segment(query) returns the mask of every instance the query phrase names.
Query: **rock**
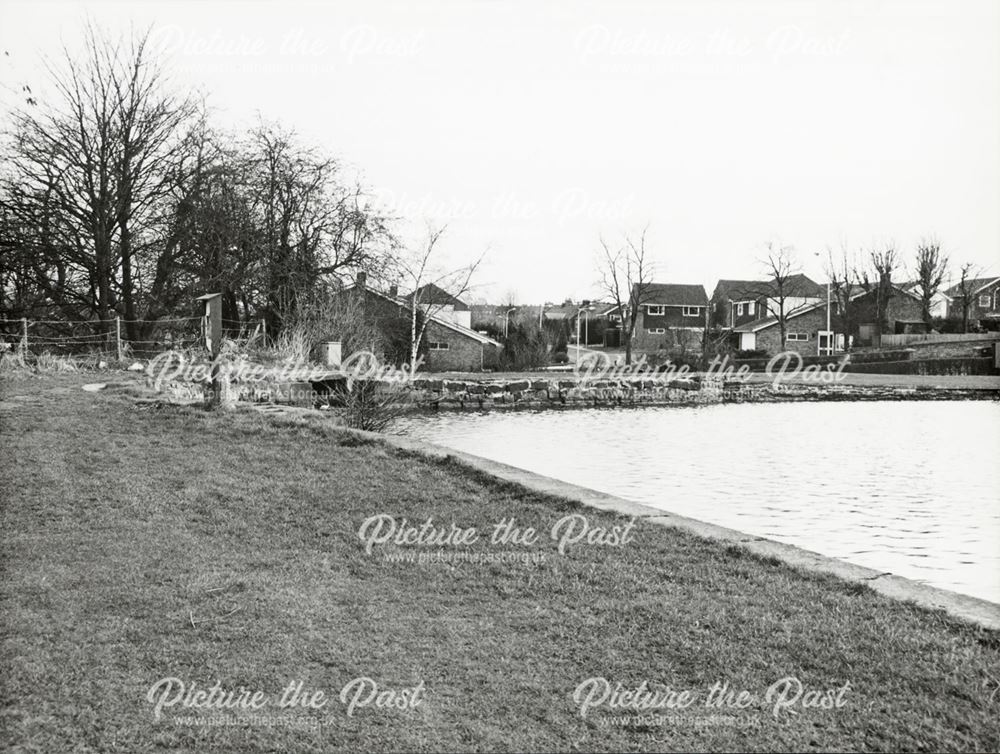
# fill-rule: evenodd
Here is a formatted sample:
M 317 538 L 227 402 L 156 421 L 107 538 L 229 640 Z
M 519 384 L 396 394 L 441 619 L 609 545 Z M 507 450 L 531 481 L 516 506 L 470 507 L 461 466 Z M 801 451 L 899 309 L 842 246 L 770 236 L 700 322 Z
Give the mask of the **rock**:
M 82 386 L 84 391 L 92 392 L 96 392 L 104 389 L 107 387 L 107 383 L 90 383 Z
M 136 372 L 141 372 L 145 370 L 145 367 L 139 362 L 135 362 L 127 368 L 127 371 Z

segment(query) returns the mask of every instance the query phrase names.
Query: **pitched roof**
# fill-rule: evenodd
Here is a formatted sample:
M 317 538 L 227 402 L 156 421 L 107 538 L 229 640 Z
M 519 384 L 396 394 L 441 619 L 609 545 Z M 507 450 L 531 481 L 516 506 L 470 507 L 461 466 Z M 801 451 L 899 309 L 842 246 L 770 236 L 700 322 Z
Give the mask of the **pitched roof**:
M 643 288 L 640 304 L 645 305 L 652 304 L 657 305 L 680 306 L 707 306 L 708 298 L 703 285 L 689 284 L 673 284 L 649 283 Z M 639 299 L 640 284 L 633 285 L 632 301 Z
M 919 296 L 920 294 L 920 280 L 910 280 L 912 281 L 901 282 L 894 285 L 904 291 Z M 939 287 L 935 294 L 936 295 L 940 295 L 951 298 L 945 291 L 945 290 Z
M 996 282 L 1000 281 L 1000 277 L 992 276 L 991 277 L 977 278 L 967 280 L 966 285 L 972 290 L 973 295 L 978 294 L 983 289 L 991 285 Z M 962 284 L 960 283 L 953 286 L 945 291 L 946 295 L 953 298 L 962 296 Z
M 416 290 L 419 303 L 425 305 L 436 305 L 441 306 L 452 305 L 455 311 L 468 311 L 469 307 L 461 300 L 433 283 L 428 283 Z M 412 293 L 405 297 L 412 300 Z
M 712 298 L 714 299 L 719 298 L 723 299 L 727 298 L 732 294 L 741 297 L 746 295 L 755 296 L 767 285 L 766 281 L 736 280 L 720 279 L 715 287 Z
M 733 332 L 740 333 L 755 333 L 778 324 L 778 318 L 773 316 L 766 316 L 733 328 Z M 787 322 L 807 313 L 826 306 L 825 300 L 805 306 L 790 313 L 785 315 L 785 321 Z
M 502 344 L 490 337 L 441 317 L 432 314 L 427 320 L 449 329 L 483 344 L 491 344 L 501 348 Z M 362 288 L 365 292 L 370 293 L 388 301 L 408 311 L 412 310 L 407 302 L 399 297 L 394 297 L 367 286 Z M 356 289 L 357 285 L 351 285 L 342 290 L 345 292 Z
M 712 298 L 728 298 L 730 294 L 742 297 L 757 298 L 763 296 L 774 296 L 777 288 L 773 280 L 739 280 L 719 279 Z M 783 288 L 786 296 L 811 298 L 825 296 L 825 284 L 817 283 L 804 274 L 799 273 L 786 277 Z

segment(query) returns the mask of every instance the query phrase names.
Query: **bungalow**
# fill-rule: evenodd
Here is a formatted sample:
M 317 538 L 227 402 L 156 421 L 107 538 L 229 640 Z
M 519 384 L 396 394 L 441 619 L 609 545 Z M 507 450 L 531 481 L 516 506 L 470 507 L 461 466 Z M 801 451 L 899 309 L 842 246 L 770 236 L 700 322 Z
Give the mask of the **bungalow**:
M 633 343 L 635 350 L 654 351 L 663 348 L 670 350 L 678 348 L 701 352 L 708 319 L 708 298 L 703 285 L 649 283 L 644 285 L 637 284 L 633 286 L 630 305 L 638 306 Z
M 922 318 L 922 304 L 919 294 L 907 289 L 902 285 L 892 285 L 892 294 L 886 306 L 886 325 L 883 335 L 904 334 L 912 332 L 926 332 L 926 326 Z M 851 316 L 854 333 L 860 345 L 868 345 L 879 346 L 878 329 L 878 289 L 867 291 L 860 289 L 851 296 Z
M 428 371 L 479 371 L 496 367 L 502 345 L 498 341 L 454 321 L 446 316 L 442 317 L 432 309 L 428 317 L 420 352 L 423 357 L 423 367 Z M 341 295 L 361 296 L 365 316 L 370 317 L 378 329 L 389 338 L 399 338 L 402 333 L 408 342 L 412 315 L 411 299 L 398 296 L 394 288 L 387 292 L 382 292 L 368 286 L 364 272 L 359 272 L 355 284 L 345 289 Z
M 962 319 L 965 300 L 968 296 L 968 317 L 970 325 L 992 330 L 1000 329 L 1000 277 L 986 277 L 966 281 L 964 287 L 961 283 L 946 290 L 945 294 L 950 297 L 947 313 L 949 318 Z
M 735 347 L 739 350 L 760 350 L 772 355 L 785 351 L 794 351 L 802 355 L 827 355 L 844 350 L 843 335 L 834 338 L 827 326 L 826 300 L 796 309 L 785 317 L 786 339 L 782 348 L 779 318 L 772 316 L 762 317 L 734 328 Z
M 850 344 L 877 345 L 878 291 L 858 289 L 850 297 L 851 328 L 845 327 L 836 301 L 831 302 L 830 317 L 827 316 L 827 303 L 825 299 L 797 309 L 792 309 L 785 317 L 786 340 L 782 350 L 779 319 L 775 316 L 766 316 L 734 328 L 735 347 L 741 350 L 761 350 L 773 355 L 784 350 L 796 351 L 801 355 L 831 355 L 845 350 L 845 329 L 849 330 Z M 920 297 L 893 285 L 894 294 L 886 306 L 887 333 L 905 333 L 922 324 Z
M 946 291 L 939 290 L 931 297 L 930 306 L 930 314 L 932 318 L 945 318 L 948 314 L 948 308 L 952 299 Z M 906 292 L 920 297 L 921 290 L 919 281 L 910 281 L 900 285 L 900 288 Z

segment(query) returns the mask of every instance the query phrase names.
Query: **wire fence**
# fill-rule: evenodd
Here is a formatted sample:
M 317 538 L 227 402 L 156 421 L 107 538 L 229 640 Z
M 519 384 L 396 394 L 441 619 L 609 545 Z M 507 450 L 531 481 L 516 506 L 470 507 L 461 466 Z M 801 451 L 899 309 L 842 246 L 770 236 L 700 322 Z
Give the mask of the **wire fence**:
M 18 352 L 24 355 L 37 355 L 46 352 L 58 355 L 100 354 L 120 360 L 128 358 L 149 358 L 169 350 L 184 350 L 205 345 L 204 317 L 176 317 L 151 320 L 147 319 L 126 320 L 121 318 L 107 321 L 36 319 L 0 319 L 0 352 Z M 263 321 L 241 321 L 224 319 L 222 323 L 228 337 L 239 340 L 259 339 L 263 345 L 266 341 L 266 331 Z M 128 332 L 142 333 L 137 337 L 129 337 Z

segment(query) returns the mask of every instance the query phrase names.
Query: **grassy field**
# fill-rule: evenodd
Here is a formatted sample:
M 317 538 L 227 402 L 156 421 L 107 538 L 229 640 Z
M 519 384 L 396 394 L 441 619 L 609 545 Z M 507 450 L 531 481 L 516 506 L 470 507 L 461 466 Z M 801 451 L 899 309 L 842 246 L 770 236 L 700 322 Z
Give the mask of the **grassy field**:
M 107 750 L 377 751 L 996 750 L 1000 744 L 1000 636 L 830 579 L 812 576 L 662 527 L 636 523 L 633 540 L 618 547 L 581 541 L 560 554 L 547 532 L 563 515 L 582 513 L 591 527 L 622 526 L 626 521 L 485 479 L 451 462 L 435 462 L 356 439 L 316 420 L 267 417 L 248 411 L 227 415 L 136 400 L 121 388 L 90 394 L 79 389 L 93 374 L 5 379 L 0 402 L 2 523 L 2 746 L 32 751 Z M 417 545 L 375 545 L 369 554 L 357 532 L 366 518 L 379 514 L 479 531 L 479 542 L 440 550 L 493 554 L 512 550 L 529 562 L 415 563 L 402 559 L 428 550 Z M 629 688 L 688 690 L 695 703 L 685 709 L 636 710 L 595 704 L 583 718 L 573 692 L 587 679 L 600 677 Z M 264 706 L 253 712 L 164 706 L 157 721 L 149 689 L 169 676 L 204 689 L 260 691 Z M 532 546 L 485 542 L 497 522 L 512 518 L 543 533 Z M 317 709 L 278 708 L 278 698 L 293 681 L 327 694 Z M 776 711 L 766 689 L 791 676 L 813 694 Z M 706 692 L 718 681 L 746 694 L 746 707 L 705 707 Z

